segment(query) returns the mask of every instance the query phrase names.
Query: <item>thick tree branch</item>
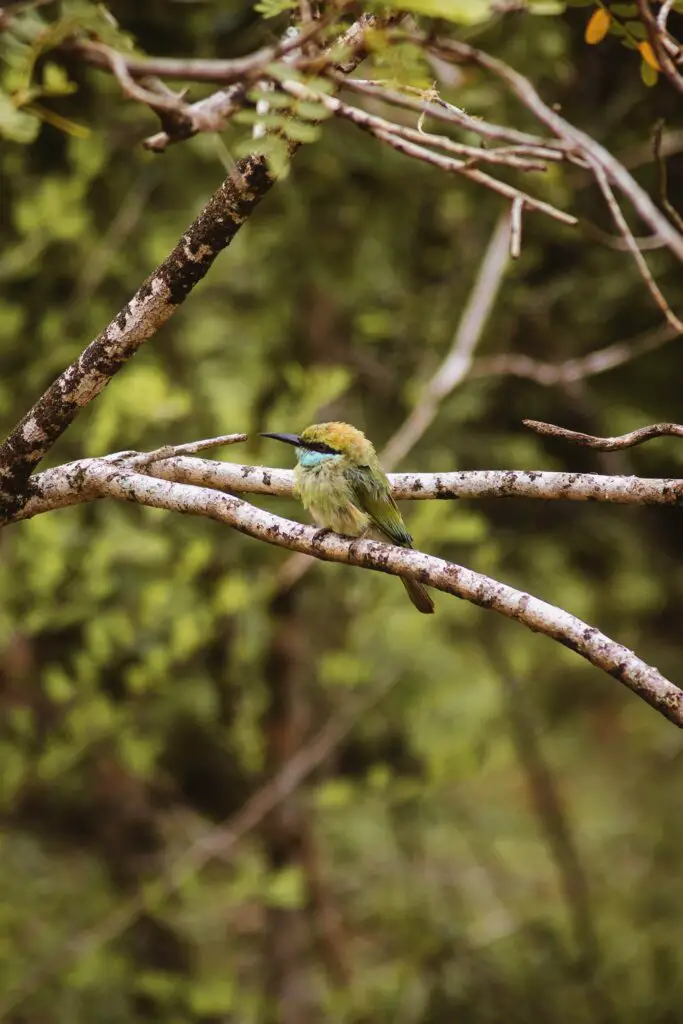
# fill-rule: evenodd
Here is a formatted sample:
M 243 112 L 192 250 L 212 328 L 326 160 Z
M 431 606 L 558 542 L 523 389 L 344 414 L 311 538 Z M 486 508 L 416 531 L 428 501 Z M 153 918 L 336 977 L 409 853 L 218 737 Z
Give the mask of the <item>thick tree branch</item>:
M 148 277 L 134 296 L 103 331 L 53 383 L 0 446 L 0 521 L 17 510 L 30 494 L 29 475 L 85 405 L 98 395 L 145 341 L 168 320 L 198 282 L 205 276 L 219 253 L 230 244 L 237 232 L 272 186 L 275 179 L 269 171 L 265 157 L 253 154 L 241 161 L 216 192 L 164 262 Z M 363 40 L 366 29 L 378 23 L 378 18 L 363 15 L 340 41 L 353 51 L 347 65 L 351 67 L 364 57 Z
M 396 500 L 470 500 L 516 498 L 594 502 L 629 505 L 683 505 L 683 480 L 524 470 L 482 470 L 436 473 L 406 473 L 388 474 Z M 41 472 L 34 479 L 34 495 L 15 515 L 12 521 L 27 519 L 54 510 L 94 500 L 100 495 L 91 475 L 111 466 L 139 471 L 160 479 L 223 491 L 292 497 L 295 476 L 291 470 L 245 465 L 179 456 L 158 461 L 158 453 L 147 454 L 123 452 L 101 458 L 81 460 Z M 546 433 L 565 438 L 575 432 L 553 427 Z
M 253 538 L 281 547 L 311 555 L 323 561 L 333 561 L 394 575 L 410 577 L 439 590 L 516 620 L 533 631 L 542 633 L 572 650 L 625 685 L 676 725 L 683 728 L 683 691 L 629 650 L 566 611 L 479 573 L 421 552 L 369 540 L 350 540 L 335 534 L 320 535 L 317 530 L 268 513 L 233 496 L 204 488 L 157 479 L 104 461 L 93 461 L 83 472 L 85 486 L 94 494 L 178 512 L 204 516 L 225 524 Z
M 99 394 L 146 340 L 152 336 L 173 314 L 208 271 L 218 254 L 229 245 L 239 229 L 274 183 L 263 156 L 251 156 L 239 162 L 236 174 L 225 180 L 167 258 L 140 287 L 135 295 L 107 326 L 45 392 L 0 447 L 0 516 L 20 507 L 30 491 L 28 479 L 30 473 L 84 407 Z

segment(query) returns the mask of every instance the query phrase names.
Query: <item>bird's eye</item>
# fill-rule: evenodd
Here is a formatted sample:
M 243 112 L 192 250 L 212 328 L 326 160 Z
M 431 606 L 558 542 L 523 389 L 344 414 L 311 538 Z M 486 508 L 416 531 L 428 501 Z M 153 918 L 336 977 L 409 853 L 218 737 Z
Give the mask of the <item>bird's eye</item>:
M 308 450 L 324 454 L 336 455 L 340 454 L 337 450 L 323 442 L 308 442 L 304 444 Z

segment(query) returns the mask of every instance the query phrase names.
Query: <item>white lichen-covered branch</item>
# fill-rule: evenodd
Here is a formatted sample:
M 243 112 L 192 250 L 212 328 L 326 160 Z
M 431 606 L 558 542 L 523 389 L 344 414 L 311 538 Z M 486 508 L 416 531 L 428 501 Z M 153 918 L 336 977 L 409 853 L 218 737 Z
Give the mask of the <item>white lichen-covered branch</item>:
M 322 535 L 314 528 L 290 521 L 258 508 L 233 495 L 209 487 L 171 481 L 139 472 L 125 461 L 91 460 L 71 465 L 72 485 L 91 498 L 112 498 L 214 519 L 248 536 L 280 547 L 310 555 L 324 561 L 332 561 L 415 579 L 436 589 L 516 620 L 532 631 L 542 633 L 572 650 L 625 685 L 676 725 L 683 727 L 683 691 L 625 647 L 563 609 L 467 568 L 421 552 L 363 539 L 350 540 L 335 534 Z M 269 489 L 282 492 L 291 484 L 291 476 L 283 471 L 259 470 L 264 485 L 264 473 L 270 476 Z M 249 469 L 244 466 L 244 477 L 249 476 Z M 413 476 L 413 485 L 420 481 Z
M 394 496 L 399 500 L 522 498 L 546 500 L 594 501 L 630 505 L 683 505 L 683 480 L 675 479 L 527 470 L 464 470 L 439 473 L 390 473 Z M 100 496 L 92 482 L 100 468 L 125 465 L 157 478 L 224 491 L 281 496 L 292 496 L 294 480 L 291 470 L 222 462 L 179 455 L 165 457 L 155 456 L 159 461 L 151 462 L 149 454 L 124 453 L 99 459 L 81 460 L 45 471 L 32 478 L 32 496 L 14 517 L 14 521 L 93 499 Z

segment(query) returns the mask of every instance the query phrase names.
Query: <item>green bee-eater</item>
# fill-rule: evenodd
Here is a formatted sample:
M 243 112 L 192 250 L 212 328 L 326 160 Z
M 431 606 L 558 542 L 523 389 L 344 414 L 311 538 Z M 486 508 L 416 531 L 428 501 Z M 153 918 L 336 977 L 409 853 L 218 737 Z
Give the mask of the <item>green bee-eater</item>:
M 296 449 L 295 492 L 318 526 L 346 536 L 358 537 L 367 534 L 405 548 L 412 548 L 412 538 L 405 525 L 392 495 L 389 482 L 379 463 L 374 447 L 361 431 L 346 423 L 331 422 L 309 426 L 300 434 L 265 433 L 261 435 L 293 445 Z M 434 612 L 434 604 L 425 587 L 417 581 L 400 577 L 412 602 L 421 613 L 430 614 Z

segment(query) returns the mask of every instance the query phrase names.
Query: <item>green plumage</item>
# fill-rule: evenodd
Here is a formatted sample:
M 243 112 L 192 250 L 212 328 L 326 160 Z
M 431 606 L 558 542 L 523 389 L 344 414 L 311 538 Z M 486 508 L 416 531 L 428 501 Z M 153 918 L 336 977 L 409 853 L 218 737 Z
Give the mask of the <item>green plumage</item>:
M 375 527 L 397 546 L 412 547 L 412 537 L 406 528 L 399 510 L 392 496 L 388 480 L 378 464 L 374 467 L 349 467 L 344 470 L 344 474 L 349 482 L 354 504 L 367 514 Z
M 401 514 L 391 493 L 389 481 L 376 460 L 376 464 L 373 468 L 367 467 L 349 467 L 343 472 L 349 482 L 354 504 L 366 514 L 379 534 L 379 539 L 386 539 L 398 546 L 412 548 L 412 538 L 403 521 Z M 424 586 L 417 581 L 402 577 L 400 578 L 414 606 L 423 614 L 431 614 L 435 611 L 433 601 Z
M 295 469 L 295 492 L 318 525 L 343 535 L 352 536 L 374 535 L 376 539 L 412 549 L 412 540 L 392 495 L 389 482 L 379 463 L 374 447 L 361 431 L 347 424 L 334 422 L 308 427 L 301 435 L 271 434 L 264 435 L 295 445 L 298 463 Z M 425 587 L 417 581 L 400 577 L 413 604 L 422 614 L 434 613 L 434 604 Z

